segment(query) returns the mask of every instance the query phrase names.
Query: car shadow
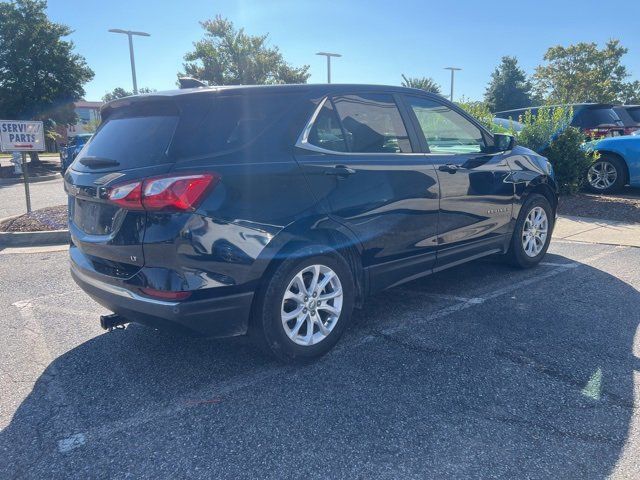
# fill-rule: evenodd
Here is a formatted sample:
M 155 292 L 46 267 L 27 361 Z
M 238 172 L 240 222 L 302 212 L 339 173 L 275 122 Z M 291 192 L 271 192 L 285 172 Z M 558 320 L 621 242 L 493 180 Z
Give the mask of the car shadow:
M 391 475 L 421 476 L 587 478 L 610 475 L 625 447 L 634 406 L 633 377 L 640 365 L 632 350 L 639 321 L 640 293 L 621 279 L 585 264 L 492 299 L 490 279 L 502 277 L 506 286 L 561 267 L 545 267 L 523 273 L 497 263 L 476 262 L 378 294 L 354 317 L 354 324 L 337 350 L 313 365 L 292 367 L 280 365 L 260 353 L 245 338 L 217 341 L 178 337 L 133 325 L 122 331 L 99 335 L 58 357 L 47 367 L 0 436 L 3 478 L 47 472 L 52 477 L 74 476 L 93 462 L 103 462 L 101 473 L 124 477 L 133 460 L 148 451 L 166 454 L 144 468 L 148 476 L 160 475 L 174 453 L 182 458 L 208 457 L 199 474 L 215 475 L 214 467 L 238 474 L 253 468 L 243 448 L 230 453 L 202 432 L 216 423 L 229 423 L 218 441 L 233 443 L 236 435 L 247 434 L 251 443 L 284 448 L 292 457 L 308 452 L 307 442 L 322 441 L 324 449 L 315 461 L 335 464 L 334 477 L 346 477 L 355 472 L 363 478 Z M 179 445 L 171 445 L 172 432 L 158 429 L 139 445 L 138 423 L 126 423 L 134 416 L 151 425 L 164 421 L 164 415 L 189 415 L 191 405 L 214 405 L 241 389 L 253 399 L 252 407 L 241 401 L 220 403 L 226 415 L 199 415 Z M 286 391 L 325 399 L 338 419 L 355 418 L 359 421 L 332 421 L 313 415 L 314 402 L 297 405 L 306 421 L 294 424 L 295 436 L 277 428 L 262 429 L 260 421 L 289 426 L 292 420 L 276 406 Z M 484 285 L 484 301 L 475 306 L 453 310 L 446 316 L 424 321 L 419 303 L 427 304 L 431 293 L 446 295 L 452 283 L 462 292 Z M 78 432 L 102 432 L 104 445 L 98 447 L 80 446 L 72 453 L 60 453 L 60 441 Z M 389 334 L 384 332 L 404 318 L 417 326 Z M 285 467 L 266 476 L 284 478 L 301 473 Z M 371 454 L 401 444 L 409 446 L 396 454 Z M 117 451 L 118 458 L 110 458 L 109 442 L 129 445 Z M 337 437 L 358 439 L 333 450 Z M 559 255 L 549 255 L 548 261 L 561 264 L 572 262 Z M 259 419 L 243 410 L 248 408 L 259 409 Z M 308 475 L 321 477 L 324 470 L 309 470 Z M 323 371 L 322 381 L 306 373 Z M 251 429 L 242 423 L 252 417 Z M 374 328 L 367 319 L 377 318 Z M 104 425 L 114 429 L 113 438 Z

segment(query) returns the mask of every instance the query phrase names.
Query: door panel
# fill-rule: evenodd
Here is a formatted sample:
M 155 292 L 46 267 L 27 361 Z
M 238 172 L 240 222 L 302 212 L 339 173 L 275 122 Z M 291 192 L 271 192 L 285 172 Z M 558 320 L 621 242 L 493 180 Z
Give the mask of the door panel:
M 495 249 L 501 249 L 510 230 L 514 190 L 513 184 L 509 180 L 511 172 L 502 155 L 460 155 L 444 156 L 429 154 L 429 160 L 436 167 L 441 194 L 438 242 L 438 267 L 457 262 L 465 258 Z M 446 167 L 452 164 L 457 167 L 452 171 Z
M 314 127 L 309 130 L 309 136 L 299 143 L 296 157 L 316 197 L 321 200 L 330 215 L 353 231 L 363 246 L 363 264 L 369 274 L 371 290 L 378 290 L 395 284 L 408 277 L 429 273 L 435 262 L 438 209 L 438 194 L 437 175 L 433 166 L 425 162 L 424 154 L 407 152 L 411 146 L 399 113 L 391 95 L 359 95 L 337 98 L 334 106 L 328 99 L 316 115 Z M 341 112 L 341 119 L 336 114 L 334 108 Z
M 382 156 L 374 159 L 358 158 L 348 155 L 316 154 L 300 152 L 297 159 L 309 182 L 313 192 L 323 203 L 331 215 L 354 232 L 364 248 L 363 265 L 371 271 L 372 290 L 382 289 L 399 281 L 405 277 L 429 271 L 435 261 L 438 209 L 438 189 L 436 173 L 432 165 L 425 164 L 423 155 Z M 350 169 L 354 172 L 345 177 L 326 173 L 339 164 Z
M 436 269 L 468 258 L 503 248 L 511 228 L 511 219 L 514 196 L 514 186 L 510 179 L 511 172 L 504 153 L 488 153 L 491 147 L 486 143 L 491 139 L 478 127 L 467 118 L 453 108 L 433 98 L 405 96 L 405 101 L 429 152 L 426 156 L 427 162 L 436 169 L 440 192 L 440 207 L 438 237 L 438 256 Z

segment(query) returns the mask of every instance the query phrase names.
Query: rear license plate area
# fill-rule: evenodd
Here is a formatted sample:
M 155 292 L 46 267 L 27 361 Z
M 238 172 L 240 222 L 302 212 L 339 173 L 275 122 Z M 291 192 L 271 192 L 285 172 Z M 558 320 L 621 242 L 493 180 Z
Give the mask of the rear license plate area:
M 79 229 L 88 234 L 95 235 L 107 235 L 112 232 L 114 217 L 118 209 L 117 207 L 93 201 L 76 198 L 74 205 L 72 218 L 73 222 Z

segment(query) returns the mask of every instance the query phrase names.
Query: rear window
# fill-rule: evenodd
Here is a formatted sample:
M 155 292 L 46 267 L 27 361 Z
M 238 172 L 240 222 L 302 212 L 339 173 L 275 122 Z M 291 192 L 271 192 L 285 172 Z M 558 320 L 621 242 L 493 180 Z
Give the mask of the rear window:
M 180 159 L 218 154 L 237 149 L 257 139 L 268 127 L 279 119 L 291 107 L 292 101 L 298 96 L 291 94 L 246 94 L 244 95 L 226 95 L 210 97 L 197 103 L 184 104 L 184 113 L 175 135 L 170 151 L 172 157 Z
M 630 114 L 626 108 L 622 106 L 618 107 L 614 107 L 614 110 L 618 116 L 625 126 L 634 126 L 636 125 L 636 121 L 632 118 Z
M 587 108 L 578 113 L 575 120 L 576 126 L 579 126 L 583 128 L 594 128 L 599 126 L 608 125 L 621 126 L 622 122 L 616 113 L 612 108 Z
M 634 108 L 632 109 L 627 109 L 627 112 L 632 119 L 636 122 L 640 123 L 640 108 Z
M 178 115 L 175 106 L 158 102 L 117 108 L 105 120 L 91 140 L 87 143 L 77 158 L 73 168 L 82 171 L 91 171 L 95 169 L 80 163 L 81 159 L 91 157 L 118 161 L 117 169 L 128 169 L 171 162 L 166 152 L 178 122 Z

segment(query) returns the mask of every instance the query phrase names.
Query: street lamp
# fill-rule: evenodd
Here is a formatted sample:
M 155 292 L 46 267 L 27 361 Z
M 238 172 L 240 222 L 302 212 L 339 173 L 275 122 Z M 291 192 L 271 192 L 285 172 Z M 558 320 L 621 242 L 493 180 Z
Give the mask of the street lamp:
M 109 29 L 108 31 L 112 33 L 126 34 L 128 37 L 130 57 L 133 85 L 133 91 L 134 95 L 138 94 L 136 74 L 135 67 L 135 63 L 132 37 L 133 35 L 149 37 L 151 34 L 144 32 L 126 30 L 118 29 Z
M 331 84 L 331 57 L 339 57 L 343 56 L 341 54 L 324 52 L 319 52 L 315 55 L 326 56 L 327 60 L 327 83 Z
M 446 70 L 450 70 L 451 71 L 451 75 L 450 96 L 450 101 L 453 102 L 454 88 L 454 75 L 455 71 L 463 70 L 461 68 L 453 67 L 445 67 Z

